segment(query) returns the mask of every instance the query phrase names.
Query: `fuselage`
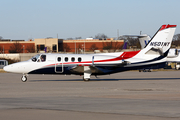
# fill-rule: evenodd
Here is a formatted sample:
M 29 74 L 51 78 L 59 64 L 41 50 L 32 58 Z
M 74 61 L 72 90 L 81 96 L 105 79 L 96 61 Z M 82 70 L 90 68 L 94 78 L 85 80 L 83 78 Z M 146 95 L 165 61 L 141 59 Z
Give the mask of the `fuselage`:
M 83 75 L 84 73 L 84 66 L 90 66 L 92 67 L 91 71 L 91 75 L 99 75 L 110 74 L 118 72 L 130 70 L 144 68 L 142 67 L 152 66 L 159 67 L 164 64 L 165 64 L 165 59 L 164 61 L 163 57 L 158 60 L 156 55 L 144 55 L 140 54 L 144 51 L 133 51 L 129 52 L 108 53 L 96 54 L 55 54 L 51 53 L 43 54 L 38 54 L 29 60 L 12 64 L 8 66 L 4 67 L 4 70 L 10 72 L 28 74 L 76 74 Z M 44 60 L 42 60 L 42 57 L 44 57 Z

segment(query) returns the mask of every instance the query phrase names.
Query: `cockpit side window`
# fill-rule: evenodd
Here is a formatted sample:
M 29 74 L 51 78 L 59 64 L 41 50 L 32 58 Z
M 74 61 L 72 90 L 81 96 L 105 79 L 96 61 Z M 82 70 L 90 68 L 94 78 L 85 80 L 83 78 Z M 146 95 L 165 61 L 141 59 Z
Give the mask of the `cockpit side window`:
M 41 55 L 41 62 L 45 62 L 46 60 L 46 55 Z

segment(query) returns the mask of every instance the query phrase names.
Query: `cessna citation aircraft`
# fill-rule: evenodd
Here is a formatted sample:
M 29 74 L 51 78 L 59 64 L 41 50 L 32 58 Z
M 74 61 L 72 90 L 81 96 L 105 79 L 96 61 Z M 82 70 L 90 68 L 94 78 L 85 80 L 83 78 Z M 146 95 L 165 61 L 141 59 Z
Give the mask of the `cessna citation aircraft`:
M 64 74 L 71 75 L 69 74 L 83 75 L 84 82 L 85 81 L 89 81 L 91 75 L 103 75 L 115 73 L 124 71 L 140 69 L 151 66 L 158 66 L 159 68 L 164 66 L 166 62 L 166 58 L 170 48 L 172 40 L 176 27 L 176 25 L 171 25 L 167 24 L 169 25 L 162 25 L 146 46 L 146 47 L 141 50 L 137 51 L 123 52 L 112 53 L 92 54 L 58 54 L 48 53 L 38 54 L 29 60 L 27 61 L 15 63 L 4 67 L 4 70 L 8 72 L 18 73 L 22 73 L 23 75 L 21 80 L 24 82 L 27 81 L 27 74 Z

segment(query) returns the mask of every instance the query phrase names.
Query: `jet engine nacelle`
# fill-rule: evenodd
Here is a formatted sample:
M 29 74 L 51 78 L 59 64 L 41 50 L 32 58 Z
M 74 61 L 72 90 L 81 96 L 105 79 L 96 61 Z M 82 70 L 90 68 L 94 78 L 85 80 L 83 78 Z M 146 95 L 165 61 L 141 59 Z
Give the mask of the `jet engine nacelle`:
M 122 64 L 124 62 L 123 59 L 118 58 L 120 57 L 115 56 L 101 55 L 97 55 L 93 56 L 93 58 L 92 63 L 95 65 L 99 64 L 97 65 L 103 64 L 107 64 L 111 65 L 116 64 L 117 65 L 118 64 Z
M 170 58 L 176 57 L 180 54 L 179 53 L 177 49 L 170 49 L 168 54 L 167 57 Z

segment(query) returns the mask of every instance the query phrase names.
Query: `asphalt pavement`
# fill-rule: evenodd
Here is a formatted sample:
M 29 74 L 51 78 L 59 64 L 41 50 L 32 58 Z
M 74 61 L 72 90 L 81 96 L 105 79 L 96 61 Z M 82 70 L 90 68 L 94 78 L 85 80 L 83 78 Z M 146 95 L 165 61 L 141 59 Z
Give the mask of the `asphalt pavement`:
M 127 120 L 131 119 L 136 120 L 180 120 L 180 71 L 164 71 L 146 72 L 130 71 L 128 72 L 123 72 L 115 74 L 95 77 L 91 75 L 91 79 L 89 82 L 85 82 L 82 80 L 82 76 L 68 75 L 28 75 L 28 82 L 21 82 L 21 74 L 5 73 L 0 73 L 0 119 L 3 120 L 16 120 L 14 119 L 21 120 L 44 119 L 45 120 L 53 119 L 54 120 L 59 119 L 63 120 L 68 119 L 80 120 L 78 119 L 95 120 L 115 120 L 120 119 Z

